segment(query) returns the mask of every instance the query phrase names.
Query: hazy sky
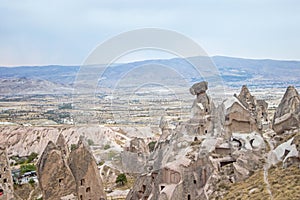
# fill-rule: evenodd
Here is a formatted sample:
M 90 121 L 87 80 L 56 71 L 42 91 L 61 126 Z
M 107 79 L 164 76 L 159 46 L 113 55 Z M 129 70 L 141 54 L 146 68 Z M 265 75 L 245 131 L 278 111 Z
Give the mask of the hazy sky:
M 163 28 L 173 30 L 183 34 L 195 40 L 206 50 L 209 55 L 222 55 L 238 57 L 255 58 L 289 59 L 300 60 L 300 1 L 296 0 L 204 0 L 186 1 L 164 0 L 53 0 L 0 0 L 0 66 L 27 65 L 70 64 L 81 64 L 91 51 L 102 42 L 120 33 L 134 29 L 149 27 Z

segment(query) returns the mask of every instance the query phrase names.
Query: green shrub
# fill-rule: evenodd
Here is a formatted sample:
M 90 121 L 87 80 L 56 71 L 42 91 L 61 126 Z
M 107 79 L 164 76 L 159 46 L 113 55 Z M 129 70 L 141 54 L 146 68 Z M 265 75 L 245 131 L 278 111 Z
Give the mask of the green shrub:
M 25 172 L 36 171 L 36 169 L 35 165 L 31 164 L 24 164 L 23 166 L 22 164 L 20 168 L 21 174 L 27 173 Z
M 104 150 L 106 150 L 110 148 L 111 148 L 109 144 L 107 144 L 104 146 Z
M 71 148 L 70 146 L 71 151 L 75 150 L 77 147 L 77 145 L 75 144 L 71 144 Z
M 150 141 L 152 142 L 148 143 L 149 151 L 152 152 L 154 151 L 155 146 L 157 142 L 155 141 Z
M 30 179 L 28 183 L 33 187 L 35 183 L 36 182 L 32 179 Z
M 98 164 L 98 166 L 102 166 L 105 162 L 106 161 L 100 161 Z
M 30 163 L 39 156 L 38 155 L 38 154 L 34 152 L 33 152 L 28 156 L 27 161 L 26 163 Z
M 94 141 L 92 139 L 88 139 L 87 142 L 89 146 L 93 146 L 94 145 Z
M 118 175 L 116 179 L 116 183 L 119 184 L 123 185 L 127 183 L 127 178 L 125 174 L 123 173 L 122 173 Z

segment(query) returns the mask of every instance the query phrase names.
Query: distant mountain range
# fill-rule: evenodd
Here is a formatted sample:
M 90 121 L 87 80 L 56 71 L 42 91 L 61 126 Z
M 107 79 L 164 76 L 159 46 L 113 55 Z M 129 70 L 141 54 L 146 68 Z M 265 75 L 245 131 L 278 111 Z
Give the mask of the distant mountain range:
M 289 61 L 271 60 L 267 59 L 263 60 L 237 58 L 218 56 L 216 56 L 211 59 L 219 71 L 219 73 L 224 82 L 224 84 L 230 87 L 239 87 L 245 84 L 251 87 L 266 87 L 270 88 L 275 87 L 286 87 L 290 85 L 300 86 L 300 61 Z M 78 71 L 80 70 L 80 66 L 70 66 L 50 65 L 48 66 L 30 66 L 8 67 L 0 67 L 0 77 L 1 81 L 0 90 L 1 93 L 10 93 L 14 91 L 17 93 L 26 90 L 26 91 L 35 90 L 35 91 L 40 90 L 44 92 L 49 92 L 58 91 L 61 87 L 65 91 L 66 88 L 72 88 Z M 192 84 L 192 83 L 203 79 L 190 65 L 185 59 L 179 58 L 174 58 L 172 59 L 148 60 L 115 65 L 106 69 L 101 79 L 106 80 L 106 86 L 112 86 L 113 83 L 119 80 L 132 70 L 138 68 L 140 66 L 165 66 L 169 66 L 175 70 Z M 138 72 L 133 78 L 137 78 L 141 77 L 138 73 L 148 73 L 148 71 L 145 67 L 145 70 Z M 40 85 L 44 85 L 44 87 L 37 87 L 36 84 Z M 164 77 L 168 77 L 167 73 Z M 98 73 L 94 71 L 91 73 Z

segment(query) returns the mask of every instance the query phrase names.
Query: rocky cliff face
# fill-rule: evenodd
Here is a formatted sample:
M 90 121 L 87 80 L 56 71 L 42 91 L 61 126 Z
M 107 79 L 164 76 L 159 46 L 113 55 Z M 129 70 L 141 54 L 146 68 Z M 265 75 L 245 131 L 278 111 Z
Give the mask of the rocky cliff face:
M 37 172 L 38 174 L 39 184 L 43 194 L 43 199 L 49 200 L 64 199 L 78 199 L 82 200 L 95 199 L 105 200 L 106 198 L 100 175 L 97 166 L 96 162 L 92 154 L 84 143 L 82 139 L 79 142 L 76 149 L 71 152 L 69 156 L 66 143 L 62 135 L 59 136 L 56 144 L 50 141 L 41 156 L 37 164 L 38 168 Z
M 297 91 L 293 86 L 289 86 L 286 91 L 275 113 L 273 123 L 273 128 L 275 132 L 280 134 L 284 132 L 285 131 L 292 131 L 298 129 L 300 125 L 300 97 Z

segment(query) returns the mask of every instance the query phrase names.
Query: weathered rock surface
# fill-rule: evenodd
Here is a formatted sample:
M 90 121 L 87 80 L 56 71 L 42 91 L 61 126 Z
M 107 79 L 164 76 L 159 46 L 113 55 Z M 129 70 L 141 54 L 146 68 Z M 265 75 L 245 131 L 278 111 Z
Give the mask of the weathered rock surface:
M 247 134 L 236 133 L 226 140 L 218 131 L 221 129 L 215 128 L 221 125 L 218 115 L 219 109 L 214 107 L 212 99 L 207 95 L 206 91 L 208 88 L 206 82 L 202 82 L 192 86 L 190 90 L 192 94 L 197 96 L 192 109 L 193 114 L 191 120 L 179 126 L 168 135 L 162 135 L 158 142 L 154 151 L 149 157 L 147 165 L 148 172 L 141 176 L 137 181 L 127 197 L 128 200 L 145 199 L 207 199 L 215 190 L 214 185 L 224 179 L 230 183 L 246 179 L 257 169 L 263 166 L 262 152 L 265 148 L 264 141 L 259 133 L 248 132 L 252 129 L 247 129 Z M 251 113 L 240 101 L 239 105 L 247 115 L 244 119 L 248 121 Z M 254 151 L 257 153 L 249 154 L 248 151 Z
M 135 137 L 137 138 L 132 139 L 129 144 L 129 146 L 126 150 L 133 153 L 144 154 L 149 154 L 149 148 L 144 139 L 140 138 L 139 138 Z
M 57 148 L 62 152 L 63 157 L 66 157 L 64 158 L 68 157 L 70 152 L 67 144 L 63 135 L 61 134 L 59 134 L 56 144 Z
M 235 132 L 239 133 L 243 133 L 260 132 L 268 127 L 269 122 L 268 121 L 268 117 L 267 112 L 268 104 L 263 100 L 258 100 L 253 96 L 251 95 L 247 87 L 243 86 L 239 95 L 237 96 L 235 95 L 224 102 L 225 112 L 225 129 L 227 137 L 230 137 L 231 134 Z
M 202 117 L 208 113 L 211 112 L 213 104 L 212 105 L 212 101 L 210 98 L 206 93 L 206 91 L 208 88 L 207 82 L 203 82 L 197 83 L 193 85 L 190 89 L 191 94 L 196 96 L 196 98 L 194 101 L 192 108 L 192 118 L 193 118 L 197 119 Z
M 239 95 L 237 97 L 244 106 L 251 111 L 255 112 L 256 108 L 256 98 L 253 96 L 251 94 L 249 90 L 246 85 L 243 85 Z
M 62 152 L 54 143 L 50 141 L 46 147 L 38 162 L 37 166 L 38 166 L 37 172 L 39 181 L 39 184 L 43 194 L 43 199 L 48 200 L 52 200 L 51 199 L 55 200 L 70 195 L 76 195 L 76 184 L 75 179 L 66 161 Z
M 102 182 L 96 162 L 92 154 L 82 140 L 79 141 L 77 148 L 67 155 L 67 146 L 62 135 L 59 135 L 56 145 L 50 141 L 41 156 L 37 164 L 38 168 L 37 172 L 39 181 L 39 184 L 43 194 L 43 199 L 55 200 L 58 199 L 78 199 L 82 200 L 95 199 L 105 200 L 106 198 Z
M 10 200 L 14 199 L 14 194 L 13 181 L 12 179 L 10 167 L 7 155 L 7 151 L 5 145 L 0 145 L 0 193 L 2 193 L 2 195 L 0 195 L 0 199 Z
M 68 159 L 69 165 L 76 182 L 77 195 L 78 199 L 88 200 L 89 199 L 96 199 L 105 200 L 106 196 L 104 192 L 104 188 L 102 182 L 96 162 L 92 154 L 82 139 L 81 139 L 78 144 L 76 149 L 72 151 Z
M 61 133 L 64 137 L 66 142 L 69 147 L 73 144 L 77 144 L 80 136 L 84 136 L 87 140 L 91 140 L 96 144 L 100 145 L 110 144 L 111 149 L 115 148 L 117 152 L 123 150 L 121 145 L 126 143 L 136 137 L 145 139 L 153 137 L 154 133 L 158 132 L 158 128 L 142 127 L 115 127 L 93 126 L 72 126 L 54 127 L 51 126 L 47 127 L 40 127 L 10 126 L 0 126 L 0 139 L 1 143 L 5 143 L 7 147 L 8 156 L 16 155 L 23 156 L 28 156 L 33 152 L 37 152 L 40 156 L 47 145 L 49 141 L 56 141 Z
M 293 86 L 289 86 L 286 91 L 279 105 L 276 110 L 274 117 L 273 124 L 273 128 L 275 132 L 280 134 L 284 132 L 285 131 L 290 131 L 298 129 L 300 126 L 300 97 L 297 91 Z
M 203 93 L 205 93 L 207 91 L 208 87 L 208 83 L 205 81 L 201 81 L 203 82 L 195 83 L 190 89 L 190 91 L 192 95 L 197 95 Z

